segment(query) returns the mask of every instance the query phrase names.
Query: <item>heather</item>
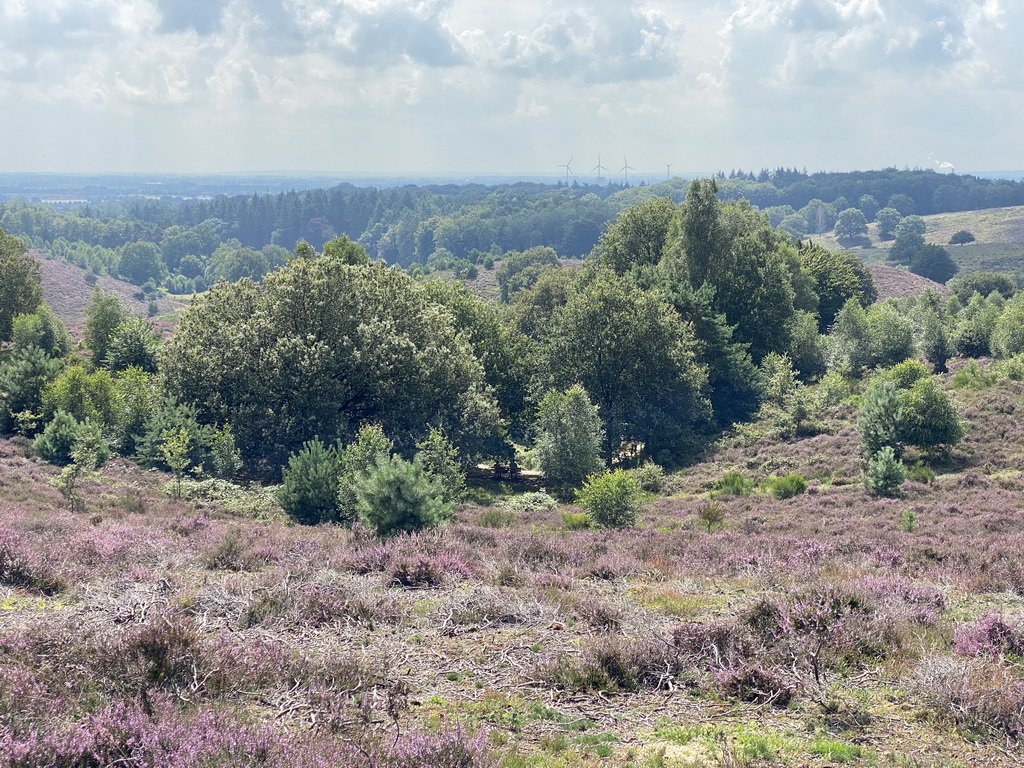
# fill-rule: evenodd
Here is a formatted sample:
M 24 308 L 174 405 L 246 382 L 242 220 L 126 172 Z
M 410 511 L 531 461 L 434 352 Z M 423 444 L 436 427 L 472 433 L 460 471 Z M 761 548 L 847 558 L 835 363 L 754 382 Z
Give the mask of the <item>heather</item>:
M 178 496 L 174 476 L 115 458 L 81 482 L 82 510 L 73 512 L 51 481 L 61 470 L 36 458 L 26 438 L 0 440 L 0 751 L 4 765 L 475 766 L 831 765 L 841 755 L 854 764 L 1014 765 L 1024 736 L 1024 623 L 1019 502 L 1024 439 L 1014 423 L 1020 384 L 1004 380 L 980 389 L 951 390 L 971 427 L 957 447 L 931 462 L 934 477 L 903 483 L 899 498 L 871 495 L 861 483 L 863 460 L 851 402 L 839 402 L 821 415 L 816 435 L 753 439 L 757 430 L 773 431 L 771 414 L 720 441 L 692 466 L 646 484 L 634 524 L 619 528 L 569 524 L 583 512 L 527 486 L 475 478 L 447 524 L 383 537 L 364 524 L 305 526 L 290 522 L 266 487 L 186 479 Z M 800 477 L 803 493 L 777 493 L 778 479 Z

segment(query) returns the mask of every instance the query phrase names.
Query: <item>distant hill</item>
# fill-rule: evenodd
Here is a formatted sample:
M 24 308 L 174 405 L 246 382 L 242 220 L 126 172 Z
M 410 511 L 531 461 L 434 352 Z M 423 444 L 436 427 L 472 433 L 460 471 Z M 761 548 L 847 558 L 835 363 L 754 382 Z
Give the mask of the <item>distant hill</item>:
M 962 274 L 984 270 L 1006 272 L 1024 281 L 1024 206 L 1016 206 L 922 216 L 927 226 L 925 242 L 946 247 Z M 839 244 L 831 233 L 811 236 L 813 240 L 833 250 L 848 250 L 869 263 L 885 263 L 893 240 L 880 240 L 876 224 L 870 224 L 868 236 L 871 246 L 845 249 Z M 950 246 L 948 242 L 952 235 L 959 230 L 969 230 L 976 238 L 975 242 L 966 245 Z
M 867 263 L 866 265 L 874 281 L 880 301 L 890 298 L 900 298 L 913 295 L 920 295 L 929 290 L 935 290 L 945 295 L 952 293 L 946 286 L 910 272 L 906 269 L 877 263 Z
M 86 281 L 87 271 L 76 265 L 48 258 L 38 252 L 32 251 L 42 269 L 43 299 L 76 337 L 80 336 L 85 319 L 85 309 L 94 287 Z M 133 297 L 139 288 L 126 282 L 107 277 L 100 277 L 97 282 L 105 291 L 119 294 L 124 304 L 136 315 L 143 317 L 148 316 L 148 302 Z M 157 326 L 167 321 L 166 316 L 174 314 L 189 302 L 186 298 L 164 297 L 158 300 Z

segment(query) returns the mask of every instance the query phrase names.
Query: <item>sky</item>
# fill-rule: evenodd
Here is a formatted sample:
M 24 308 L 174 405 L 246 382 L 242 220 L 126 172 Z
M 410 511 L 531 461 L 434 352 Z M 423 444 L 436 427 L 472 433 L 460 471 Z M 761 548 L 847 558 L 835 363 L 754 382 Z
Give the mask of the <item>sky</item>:
M 615 177 L 627 163 L 639 173 L 684 172 L 791 167 L 813 170 L 864 170 L 895 166 L 963 172 L 1024 169 L 1024 3 L 1019 0 L 355 0 L 0 0 L 0 171 L 83 173 L 203 173 L 283 171 L 334 173 L 557 173 L 567 161 L 578 178 L 592 181 L 598 161 Z

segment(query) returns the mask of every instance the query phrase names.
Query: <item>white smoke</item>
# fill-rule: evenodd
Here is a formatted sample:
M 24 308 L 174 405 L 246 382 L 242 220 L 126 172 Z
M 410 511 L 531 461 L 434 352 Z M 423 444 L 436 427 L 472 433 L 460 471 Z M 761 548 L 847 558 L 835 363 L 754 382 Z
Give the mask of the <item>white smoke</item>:
M 929 156 L 929 160 L 933 162 L 940 171 L 949 171 L 950 174 L 955 174 L 955 167 L 951 162 L 947 161 L 941 161 L 935 160 L 931 153 Z

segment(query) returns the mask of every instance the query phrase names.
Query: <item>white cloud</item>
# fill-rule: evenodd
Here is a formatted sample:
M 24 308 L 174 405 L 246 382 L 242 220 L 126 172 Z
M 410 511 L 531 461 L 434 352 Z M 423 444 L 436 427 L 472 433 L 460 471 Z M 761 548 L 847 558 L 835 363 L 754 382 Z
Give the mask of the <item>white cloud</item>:
M 496 67 L 523 77 L 579 80 L 588 83 L 602 83 L 666 78 L 675 73 L 679 64 L 678 45 L 683 30 L 657 11 L 637 7 L 630 3 L 613 3 L 598 10 L 582 7 L 559 10 L 528 33 L 506 32 L 492 60 Z

